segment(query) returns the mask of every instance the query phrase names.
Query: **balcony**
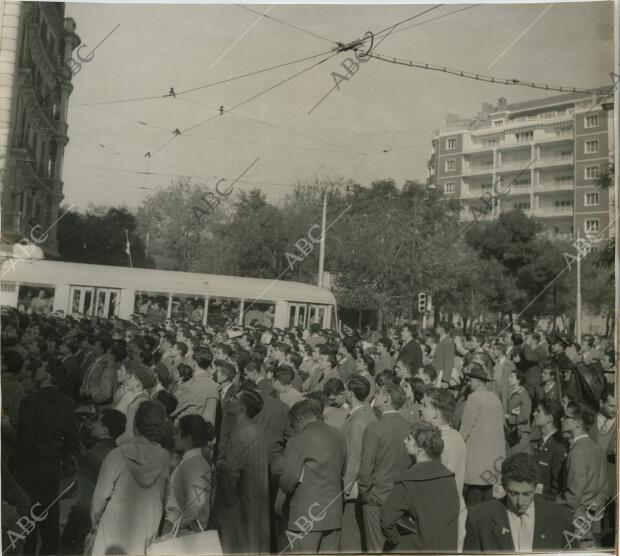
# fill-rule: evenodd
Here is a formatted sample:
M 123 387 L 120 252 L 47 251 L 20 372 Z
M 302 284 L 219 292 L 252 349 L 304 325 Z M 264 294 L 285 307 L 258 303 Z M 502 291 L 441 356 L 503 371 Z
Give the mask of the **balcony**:
M 573 211 L 574 207 L 571 206 L 567 207 L 540 207 L 535 210 L 535 216 L 544 218 L 547 217 L 556 217 L 573 216 Z
M 544 181 L 535 185 L 535 191 L 538 193 L 552 192 L 563 191 L 571 191 L 574 189 L 574 185 L 573 181 L 565 181 L 561 182 L 551 181 Z
M 549 143 L 567 141 L 573 142 L 574 136 L 572 126 L 571 129 L 552 132 L 540 131 L 535 132 L 535 143 Z
M 497 172 L 520 171 L 526 169 L 528 165 L 531 161 L 530 157 L 522 159 L 502 160 L 501 164 L 497 168 Z
M 493 173 L 493 162 L 489 161 L 488 163 L 482 164 L 470 164 L 463 162 L 462 175 L 485 175 Z
M 545 157 L 543 156 L 537 160 L 534 164 L 534 166 L 539 168 L 543 167 L 562 166 L 572 166 L 574 162 L 573 156 L 571 155 L 569 156 L 557 156 Z

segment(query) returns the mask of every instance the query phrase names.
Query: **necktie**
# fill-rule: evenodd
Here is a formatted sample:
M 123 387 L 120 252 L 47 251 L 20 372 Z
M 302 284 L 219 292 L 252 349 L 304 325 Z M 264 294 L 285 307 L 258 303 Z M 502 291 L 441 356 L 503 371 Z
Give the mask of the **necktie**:
M 520 517 L 520 523 L 518 537 L 518 544 L 519 546 L 515 548 L 519 552 L 523 552 L 531 550 L 528 546 L 529 542 L 528 528 L 525 514 Z

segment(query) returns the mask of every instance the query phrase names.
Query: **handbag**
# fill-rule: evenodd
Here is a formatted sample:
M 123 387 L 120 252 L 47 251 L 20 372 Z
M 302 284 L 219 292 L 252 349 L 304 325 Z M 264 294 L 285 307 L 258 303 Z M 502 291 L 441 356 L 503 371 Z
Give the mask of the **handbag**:
M 506 440 L 510 448 L 516 445 L 520 442 L 521 438 L 520 432 L 517 424 L 513 425 L 507 425 L 506 430 Z
M 205 531 L 199 521 L 196 521 L 200 529 L 200 532 L 178 536 L 181 522 L 179 518 L 174 525 L 171 536 L 162 537 L 151 544 L 146 551 L 146 556 L 183 555 L 221 555 L 223 554 L 218 532 L 214 530 Z

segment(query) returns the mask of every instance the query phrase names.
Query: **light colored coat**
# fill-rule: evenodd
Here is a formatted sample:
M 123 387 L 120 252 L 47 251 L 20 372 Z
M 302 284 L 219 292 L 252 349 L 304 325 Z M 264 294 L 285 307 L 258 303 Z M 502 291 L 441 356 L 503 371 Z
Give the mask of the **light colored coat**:
M 493 392 L 483 389 L 471 393 L 466 401 L 459 431 L 466 443 L 467 453 L 465 476 L 465 483 L 473 485 L 488 485 L 494 483 L 498 474 L 497 469 L 501 468 L 501 462 L 505 457 L 504 413 L 501 402 Z
M 106 457 L 101 468 L 93 496 L 91 510 L 91 520 L 96 530 L 92 553 L 93 556 L 109 554 L 146 554 L 146 549 L 156 537 L 163 511 L 166 480 L 170 469 L 170 454 L 158 444 L 139 436 L 120 447 L 112 450 Z

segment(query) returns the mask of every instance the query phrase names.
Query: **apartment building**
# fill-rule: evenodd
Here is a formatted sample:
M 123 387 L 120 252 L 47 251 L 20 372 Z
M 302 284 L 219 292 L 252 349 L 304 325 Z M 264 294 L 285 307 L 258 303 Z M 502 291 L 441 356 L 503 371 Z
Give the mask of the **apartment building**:
M 608 171 L 614 155 L 613 136 L 613 98 L 602 93 L 598 95 L 562 94 L 542 99 L 510 104 L 502 97 L 495 107 L 488 103 L 483 104 L 481 112 L 473 118 L 461 119 L 454 115 L 448 117 L 444 128 L 435 131 L 432 143 L 432 153 L 428 164 L 429 182 L 439 188 L 447 198 L 459 198 L 462 202 L 462 220 L 495 219 L 500 213 L 518 208 L 539 219 L 548 237 L 567 239 L 603 234 L 608 238 L 614 234 L 609 218 L 613 213 L 613 188 L 602 188 L 598 179 Z
M 33 237 L 46 239 L 39 242 L 45 256 L 58 256 L 55 222 L 58 218 L 60 204 L 63 198 L 62 166 L 65 147 L 68 141 L 67 113 L 69 97 L 73 88 L 71 66 L 67 62 L 71 59 L 73 50 L 79 46 L 80 39 L 75 32 L 76 25 L 73 19 L 64 17 L 65 4 L 61 2 L 29 2 L 7 1 L 3 3 L 3 16 L 0 22 L 0 116 L 0 172 L 2 219 L 2 238 L 0 253 L 10 253 L 12 245 L 25 239 L 31 241 Z M 47 236 L 43 233 L 49 228 Z

